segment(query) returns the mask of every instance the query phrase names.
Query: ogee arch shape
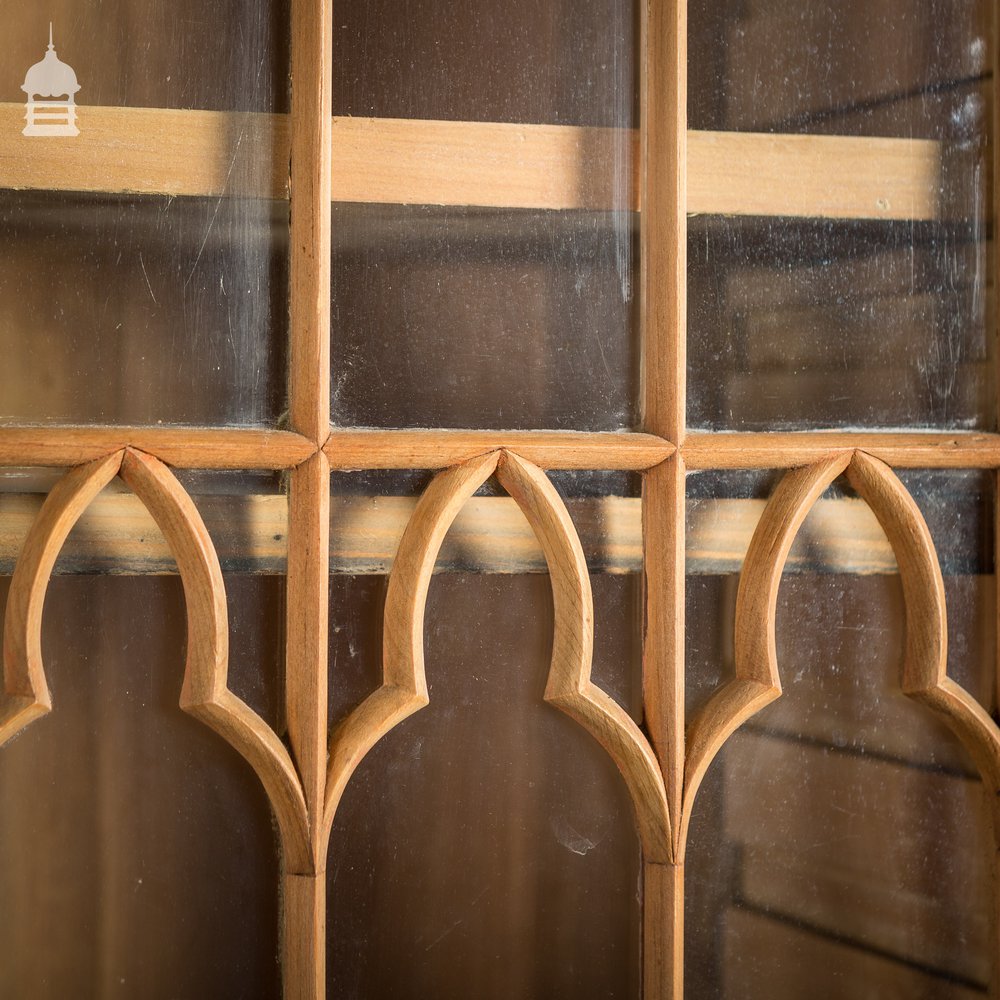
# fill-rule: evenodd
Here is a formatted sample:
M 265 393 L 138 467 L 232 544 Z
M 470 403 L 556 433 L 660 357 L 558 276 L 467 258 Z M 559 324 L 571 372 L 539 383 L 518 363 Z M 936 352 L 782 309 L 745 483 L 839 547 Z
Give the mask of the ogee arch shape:
M 852 485 L 876 515 L 893 548 L 903 585 L 906 616 L 906 648 L 902 673 L 902 691 L 939 712 L 965 745 L 992 794 L 995 828 L 1000 833 L 1000 729 L 981 705 L 967 691 L 947 676 L 947 627 L 943 580 L 933 541 L 922 514 L 903 484 L 885 463 L 860 451 L 839 455 L 786 474 L 767 505 L 748 548 L 737 595 L 735 635 L 735 677 L 717 692 L 689 727 L 679 854 L 683 858 L 693 805 L 705 772 L 722 746 L 743 723 L 781 694 L 775 638 L 777 592 L 790 547 L 809 511 L 829 485 L 845 470 Z
M 118 473 L 146 507 L 163 534 L 174 557 L 184 587 L 188 634 L 181 707 L 213 729 L 241 754 L 254 769 L 265 788 L 279 824 L 286 867 L 291 871 L 309 872 L 313 867 L 304 794 L 289 752 L 263 719 L 228 689 L 228 615 L 224 584 L 217 554 L 197 508 L 172 473 L 154 457 L 130 448 L 107 458 L 70 470 L 51 492 L 28 533 L 12 582 L 5 621 L 4 650 L 6 689 L 22 707 L 7 722 L 8 708 L 0 734 L 0 743 L 52 707 L 41 657 L 41 612 L 55 560 L 73 526 L 102 488 Z
M 663 779 L 654 752 L 638 726 L 617 703 L 590 681 L 593 643 L 593 602 L 585 557 L 572 521 L 557 491 L 540 469 L 508 452 L 496 452 L 439 474 L 422 497 L 402 538 L 390 576 L 385 611 L 383 649 L 383 684 L 347 717 L 332 735 L 324 834 L 327 843 L 338 804 L 349 779 L 367 752 L 399 722 L 428 703 L 423 650 L 423 623 L 428 587 L 443 539 L 462 506 L 494 472 L 525 515 L 545 554 L 552 585 L 555 618 L 552 655 L 545 697 L 589 731 L 598 740 L 619 767 L 633 802 L 646 861 L 667 863 L 670 859 L 670 825 Z

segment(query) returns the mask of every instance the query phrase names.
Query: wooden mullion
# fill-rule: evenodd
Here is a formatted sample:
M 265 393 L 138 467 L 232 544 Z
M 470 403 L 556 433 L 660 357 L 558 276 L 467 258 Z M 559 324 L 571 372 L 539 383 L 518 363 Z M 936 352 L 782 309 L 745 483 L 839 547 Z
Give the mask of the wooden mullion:
M 685 440 L 686 403 L 687 111 L 687 0 L 649 0 L 643 6 L 641 88 L 641 191 L 642 429 L 682 448 Z M 643 987 L 646 1000 L 683 1000 L 683 868 L 676 863 L 677 831 L 680 824 L 684 766 L 684 459 L 677 454 L 645 475 L 643 501 L 644 592 L 643 689 L 646 726 L 662 770 L 671 822 L 671 840 L 665 865 L 645 857 L 643 905 Z
M 326 994 L 326 845 L 322 833 L 328 749 L 327 695 L 330 465 L 321 449 L 329 433 L 330 379 L 331 157 L 332 3 L 328 0 L 293 0 L 291 31 L 292 100 L 290 146 L 290 360 L 289 419 L 292 430 L 312 442 L 313 455 L 290 474 L 286 642 L 286 692 L 288 736 L 302 785 L 309 817 L 311 857 L 307 870 L 295 869 L 285 860 L 283 895 L 283 954 L 284 996 L 290 1000 L 321 1000 Z

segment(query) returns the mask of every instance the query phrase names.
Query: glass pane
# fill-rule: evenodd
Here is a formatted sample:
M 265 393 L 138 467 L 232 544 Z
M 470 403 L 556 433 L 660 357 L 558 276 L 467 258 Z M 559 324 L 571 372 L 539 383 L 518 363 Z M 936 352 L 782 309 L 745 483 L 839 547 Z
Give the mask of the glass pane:
M 498 506 L 480 535 L 456 522 L 430 589 L 425 624 L 425 651 L 431 704 L 402 723 L 365 758 L 348 787 L 334 827 L 329 860 L 328 995 L 377 998 L 557 996 L 638 997 L 640 969 L 640 851 L 630 799 L 614 764 L 589 734 L 543 699 L 552 647 L 552 589 L 542 561 L 526 567 L 520 541 Z M 335 530 L 331 606 L 331 720 L 335 723 L 380 685 L 385 576 L 351 574 L 350 562 L 338 564 Z M 595 681 L 639 720 L 641 711 L 640 644 L 641 578 L 619 570 L 592 574 L 596 619 Z M 597 506 L 612 499 L 638 504 L 634 498 L 582 497 L 569 501 L 580 526 L 586 505 Z M 336 476 L 333 484 L 344 502 L 360 500 Z M 366 530 L 355 520 L 349 534 L 356 552 Z M 512 504 L 508 497 L 474 497 L 474 503 Z M 378 500 L 384 519 L 392 520 L 391 497 Z M 481 535 L 496 532 L 504 559 Z M 387 570 L 385 563 L 367 568 L 369 574 Z
M 953 139 L 981 126 L 990 71 L 990 6 L 987 0 L 888 0 L 875 4 L 859 0 L 829 0 L 818 4 L 791 0 L 689 0 L 689 124 L 694 129 L 782 132 L 826 132 L 835 134 Z
M 545 211 L 528 199 L 519 207 L 462 207 L 463 193 L 455 206 L 336 204 L 333 216 L 333 290 L 332 413 L 340 425 L 608 429 L 628 428 L 637 422 L 638 351 L 636 298 L 637 256 L 631 131 L 637 124 L 637 7 L 629 0 L 606 0 L 585 4 L 414 3 L 405 10 L 383 0 L 338 6 L 334 56 L 336 112 L 347 115 L 564 126 L 602 126 L 604 132 L 573 132 L 566 149 L 581 160 L 568 166 L 568 176 L 607 172 L 608 189 L 598 202 Z M 538 131 L 480 130 L 470 123 L 464 141 L 488 162 L 490 149 L 531 148 Z M 418 172 L 438 155 L 436 137 L 413 144 L 413 168 Z M 491 182 L 483 178 L 479 204 L 490 205 Z M 449 24 L 448 44 L 442 43 L 441 23 Z
M 689 424 L 694 428 L 745 431 L 842 427 L 993 429 L 995 417 L 991 294 L 987 253 L 990 38 L 991 5 L 982 0 L 897 0 L 881 5 L 848 0 L 803 4 L 789 0 L 713 3 L 697 0 L 690 5 L 689 115 L 691 128 L 934 140 L 934 145 L 851 148 L 886 178 L 913 175 L 909 182 L 935 207 L 909 219 L 901 191 L 866 208 L 873 216 L 896 211 L 895 221 L 704 216 L 691 219 L 689 247 Z M 774 162 L 795 158 L 797 146 L 783 145 Z M 926 171 L 915 168 L 917 153 L 932 165 Z M 824 169 L 844 171 L 829 157 Z
M 250 765 L 214 732 L 179 708 L 187 641 L 185 598 L 168 545 L 138 499 L 117 479 L 97 497 L 67 538 L 45 601 L 42 651 L 54 709 L 0 749 L 0 825 L 0 996 L 50 998 L 77 996 L 174 998 L 204 996 L 279 997 L 279 853 L 268 799 Z M 193 495 L 223 563 L 228 610 L 230 654 L 228 686 L 280 734 L 283 730 L 284 578 L 287 562 L 287 505 L 273 474 L 197 471 L 178 474 Z M 62 470 L 14 469 L 0 477 L 0 510 L 6 530 L 0 534 L 0 606 L 6 603 L 9 576 L 32 519 Z
M 181 582 L 176 577 L 56 577 L 46 600 L 43 647 L 54 710 L 0 750 L 0 925 L 0 963 L 4 995 L 55 1000 L 71 996 L 132 997 L 225 996 L 280 997 L 278 958 L 278 853 L 268 801 L 252 769 L 214 733 L 178 708 L 184 662 L 185 614 Z M 231 686 L 274 721 L 281 649 L 281 587 L 277 578 L 227 578 L 231 620 Z
M 4 60 L 0 70 L 0 92 L 21 97 L 26 71 L 46 55 L 51 21 L 56 56 L 74 69 L 80 88 L 74 102 L 82 107 L 106 106 L 272 112 L 288 112 L 289 0 L 218 0 L 208 5 L 195 0 L 176 0 L 167 6 L 152 0 L 106 0 L 92 5 L 56 0 L 44 6 L 22 5 L 9 11 L 5 23 Z M 81 133 L 86 127 L 86 111 L 79 111 Z
M 18 136 L 17 159 L 30 167 L 36 154 L 51 167 L 52 142 L 86 143 L 99 161 L 114 166 L 107 194 L 12 191 L 0 192 L 0 228 L 7 250 L 0 268 L 0 351 L 8 361 L 0 378 L 0 423 L 122 423 L 204 425 L 274 425 L 284 408 L 288 297 L 288 204 L 274 200 L 274 179 L 284 159 L 274 115 L 288 112 L 288 2 L 156 5 L 145 0 L 119 0 L 110 4 L 21 9 L 6 20 L 5 93 L 22 96 L 28 70 L 45 55 L 51 19 L 58 58 L 74 72 L 81 90 L 74 96 L 79 137 Z M 187 140 L 225 160 L 222 197 L 206 187 L 204 196 L 142 195 L 123 193 L 132 190 L 175 190 L 151 186 L 141 152 L 145 142 L 163 143 L 173 129 L 179 142 L 174 174 L 183 172 Z M 214 111 L 225 115 L 142 113 L 113 115 L 100 106 Z M 72 186 L 81 168 L 67 155 L 67 178 L 59 177 L 59 187 Z M 207 162 L 194 165 L 211 174 Z
M 886 538 L 873 546 L 874 529 L 862 503 L 837 484 L 819 503 L 804 524 L 777 598 L 777 654 L 785 693 L 734 735 L 711 767 L 696 802 L 689 842 L 686 975 L 692 995 L 709 998 L 904 996 L 983 997 L 991 975 L 992 839 L 982 786 L 968 755 L 938 716 L 901 694 L 899 683 L 905 620 L 902 591 Z M 995 705 L 995 591 L 990 526 L 993 504 L 989 475 L 914 472 L 905 479 L 930 524 L 941 557 L 949 609 L 949 674 L 993 712 Z M 737 585 L 735 570 L 707 561 L 707 544 L 688 561 L 688 712 L 695 713 L 733 670 L 732 626 Z M 691 477 L 691 520 L 705 539 L 715 535 L 727 549 L 743 553 L 772 477 L 749 473 Z M 718 504 L 749 504 L 741 513 Z

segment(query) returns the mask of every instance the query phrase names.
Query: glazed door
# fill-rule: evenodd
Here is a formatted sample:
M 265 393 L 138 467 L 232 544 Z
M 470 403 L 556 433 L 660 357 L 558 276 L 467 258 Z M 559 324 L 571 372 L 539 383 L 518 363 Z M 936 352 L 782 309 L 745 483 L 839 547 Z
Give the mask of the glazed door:
M 5 608 L 0 743 L 0 997 L 522 998 L 977 997 L 996 989 L 996 798 L 1000 794 L 994 534 L 997 456 L 992 225 L 993 7 L 984 0 L 860 3 L 508 0 L 261 0 L 205 5 L 124 0 L 92 9 L 62 0 L 9 18 L 0 123 L 0 344 L 0 558 Z

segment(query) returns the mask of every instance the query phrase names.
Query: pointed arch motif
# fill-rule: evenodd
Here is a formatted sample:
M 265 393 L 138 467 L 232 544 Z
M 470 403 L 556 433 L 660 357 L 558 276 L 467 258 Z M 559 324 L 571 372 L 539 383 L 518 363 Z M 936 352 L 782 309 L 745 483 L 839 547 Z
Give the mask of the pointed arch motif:
M 683 856 L 694 801 L 708 767 L 726 741 L 746 721 L 781 694 L 775 639 L 777 594 L 788 553 L 800 527 L 817 500 L 842 472 L 877 517 L 893 548 L 903 586 L 906 617 L 906 643 L 901 682 L 903 692 L 940 713 L 965 746 L 991 793 L 995 828 L 1000 835 L 1000 728 L 971 694 L 947 676 L 947 625 L 943 578 L 933 541 L 921 512 L 901 481 L 886 464 L 862 451 L 836 455 L 815 464 L 788 472 L 770 499 L 751 540 L 738 586 L 735 632 L 735 677 L 723 686 L 693 720 L 688 730 L 680 847 Z
M 552 655 L 545 697 L 590 732 L 617 764 L 628 788 L 635 810 L 646 861 L 667 863 L 670 851 L 670 824 L 663 780 L 655 755 L 645 736 L 629 715 L 591 680 L 593 641 L 593 604 L 589 576 L 580 541 L 562 499 L 541 470 L 510 452 L 499 450 L 438 474 L 421 498 L 404 533 L 389 577 L 383 629 L 383 684 L 343 720 L 332 735 L 324 819 L 324 844 L 328 841 L 339 802 L 354 771 L 374 745 L 404 719 L 428 704 L 423 648 L 423 624 L 428 589 L 441 544 L 463 505 L 494 472 L 527 518 L 545 554 L 552 585 L 555 618 Z
M 221 566 L 207 530 L 191 498 L 166 466 L 150 455 L 128 448 L 107 457 L 70 470 L 51 491 L 27 535 L 12 579 L 5 618 L 4 641 L 4 691 L 0 717 L 0 745 L 52 708 L 41 653 L 42 607 L 54 564 L 67 536 L 90 503 L 117 474 L 141 500 L 166 538 L 183 582 L 188 628 L 186 660 L 180 706 L 221 735 L 254 769 L 265 788 L 278 820 L 286 866 L 293 871 L 309 871 L 312 865 L 305 800 L 300 780 L 288 750 L 262 718 L 228 689 L 228 612 Z

